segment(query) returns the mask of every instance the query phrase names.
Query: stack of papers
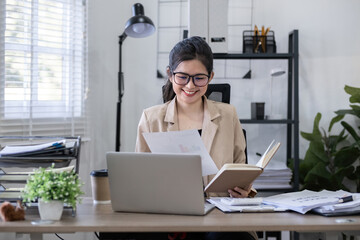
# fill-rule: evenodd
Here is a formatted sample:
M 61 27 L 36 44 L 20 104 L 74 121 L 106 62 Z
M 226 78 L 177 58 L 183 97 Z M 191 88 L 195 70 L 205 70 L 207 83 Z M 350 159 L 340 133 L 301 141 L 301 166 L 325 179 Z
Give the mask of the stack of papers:
M 278 161 L 277 162 L 275 158 L 264 170 L 264 172 L 254 181 L 253 186 L 254 188 L 259 190 L 264 189 L 288 189 L 292 188 L 292 185 L 290 184 L 292 176 L 292 171 L 282 162 Z
M 32 141 L 34 140 L 36 142 L 43 141 L 41 137 L 37 138 L 36 137 L 28 144 L 21 145 L 17 145 L 11 144 L 6 146 L 0 150 L 0 162 L 2 167 L 8 166 L 11 167 L 30 167 L 34 166 L 41 167 L 46 167 L 54 163 L 56 167 L 64 167 L 69 165 L 71 161 L 78 158 L 80 151 L 80 138 L 69 138 L 43 143 L 38 143 L 34 144 Z
M 66 148 L 66 141 L 64 138 L 63 140 L 46 143 L 33 145 L 11 146 L 5 146 L 0 152 L 0 157 L 29 156 L 42 154 L 47 153 L 55 153 Z
M 278 212 L 282 212 L 287 210 L 279 207 L 268 205 L 263 204 L 263 199 L 261 198 L 242 198 L 244 199 L 225 197 L 212 197 L 208 199 L 207 200 L 207 201 L 214 205 L 219 209 L 224 212 Z
M 343 190 L 333 191 L 324 190 L 319 192 L 307 190 L 302 191 L 280 194 L 264 198 L 263 203 L 274 206 L 284 208 L 295 211 L 299 213 L 304 214 L 312 210 L 313 210 L 319 213 L 334 213 L 338 211 L 344 212 L 344 208 L 348 211 L 352 211 L 360 206 L 360 194 L 356 194 L 344 191 Z M 343 199 L 346 196 L 350 196 L 355 200 L 345 203 L 339 203 L 339 200 Z
M 353 201 L 351 201 L 343 203 L 339 203 L 332 205 L 327 205 L 316 208 L 312 210 L 313 212 L 326 216 L 338 216 L 360 214 L 360 193 L 352 193 L 352 195 Z

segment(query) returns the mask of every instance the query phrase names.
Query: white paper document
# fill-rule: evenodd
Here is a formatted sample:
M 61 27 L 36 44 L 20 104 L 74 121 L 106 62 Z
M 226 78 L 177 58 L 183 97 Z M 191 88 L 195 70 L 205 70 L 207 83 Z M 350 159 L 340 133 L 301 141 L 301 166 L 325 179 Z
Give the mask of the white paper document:
M 200 154 L 202 161 L 202 175 L 205 176 L 213 174 L 216 174 L 219 170 L 212 159 L 204 145 L 199 134 L 197 130 L 187 130 L 183 131 L 156 132 L 150 133 L 142 133 L 152 153 L 181 153 Z
M 323 190 L 319 192 L 312 191 L 308 190 L 302 190 L 304 191 L 295 192 L 280 194 L 264 198 L 263 203 L 281 207 L 287 208 L 300 213 L 304 214 L 309 211 L 315 208 L 328 205 L 332 205 L 337 204 L 342 197 L 350 195 L 351 193 L 342 190 L 334 191 Z

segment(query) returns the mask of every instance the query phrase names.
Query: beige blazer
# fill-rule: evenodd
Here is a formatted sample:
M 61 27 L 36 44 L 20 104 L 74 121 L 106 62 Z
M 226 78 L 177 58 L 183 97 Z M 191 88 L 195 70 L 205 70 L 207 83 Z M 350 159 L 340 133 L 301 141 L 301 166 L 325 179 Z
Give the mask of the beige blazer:
M 207 150 L 219 169 L 226 163 L 245 163 L 245 150 L 246 144 L 241 125 L 234 106 L 224 103 L 209 100 L 204 96 L 204 118 L 202 128 L 202 133 L 201 137 Z M 151 107 L 144 110 L 139 123 L 138 128 L 136 146 L 136 152 L 151 152 L 142 134 L 144 132 L 157 132 L 178 131 L 179 127 L 177 113 L 176 96 L 173 100 L 161 105 Z M 211 175 L 203 178 L 205 187 L 214 176 L 215 175 Z M 256 195 L 255 191 L 250 195 Z

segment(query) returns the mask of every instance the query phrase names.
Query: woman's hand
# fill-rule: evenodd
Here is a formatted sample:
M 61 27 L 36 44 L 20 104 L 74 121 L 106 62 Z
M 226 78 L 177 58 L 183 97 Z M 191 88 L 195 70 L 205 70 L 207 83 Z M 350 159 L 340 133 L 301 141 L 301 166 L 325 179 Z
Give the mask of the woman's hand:
M 236 187 L 233 189 L 228 189 L 228 191 L 231 197 L 236 198 L 244 198 L 248 197 L 250 192 L 251 192 L 252 184 L 248 186 L 249 187 L 244 189 L 242 188 Z

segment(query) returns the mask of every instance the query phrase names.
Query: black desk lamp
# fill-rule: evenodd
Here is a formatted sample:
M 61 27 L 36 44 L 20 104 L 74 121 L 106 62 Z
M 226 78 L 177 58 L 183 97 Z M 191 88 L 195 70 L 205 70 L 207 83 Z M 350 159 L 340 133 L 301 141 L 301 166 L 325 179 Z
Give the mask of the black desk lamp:
M 118 91 L 119 93 L 117 105 L 117 110 L 116 133 L 116 151 L 120 151 L 120 141 L 121 119 L 121 106 L 122 98 L 124 91 L 124 84 L 122 68 L 121 60 L 122 58 L 122 44 L 126 38 L 128 36 L 136 38 L 141 38 L 149 36 L 155 32 L 155 27 L 152 21 L 148 17 L 144 16 L 144 7 L 139 3 L 134 4 L 132 9 L 133 13 L 133 17 L 130 18 L 126 23 L 124 32 L 119 37 L 119 61 L 118 84 Z

